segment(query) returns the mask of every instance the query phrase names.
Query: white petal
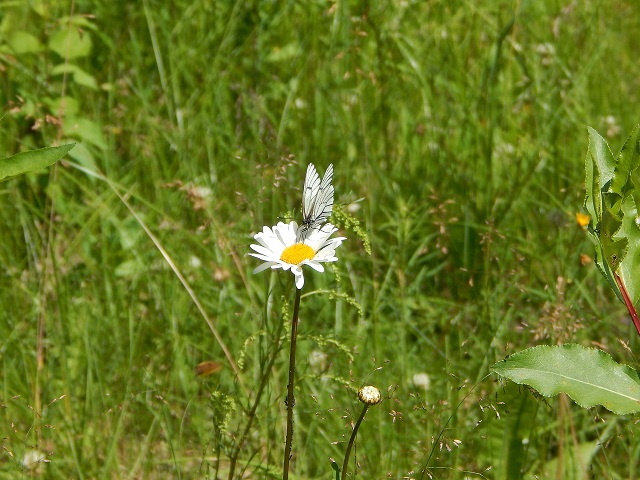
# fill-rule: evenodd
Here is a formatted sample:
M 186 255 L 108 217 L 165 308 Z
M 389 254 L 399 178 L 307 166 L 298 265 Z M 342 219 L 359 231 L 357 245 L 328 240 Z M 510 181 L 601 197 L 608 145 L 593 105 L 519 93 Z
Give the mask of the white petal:
M 298 290 L 300 290 L 303 288 L 304 284 L 304 275 L 303 275 L 301 270 L 300 269 L 300 274 L 295 276 L 295 284 Z
M 257 254 L 251 253 L 249 255 L 259 259 L 260 260 L 264 262 L 276 263 L 278 262 L 274 259 L 273 258 Z
M 264 256 L 278 258 L 276 254 L 270 249 L 266 247 L 259 245 L 251 244 L 250 247 L 258 253 Z
M 273 262 L 266 262 L 257 267 L 253 270 L 253 274 L 255 274 L 265 270 L 272 266 L 275 263 Z
M 272 229 L 266 226 L 263 226 L 263 231 L 258 233 L 254 235 L 254 238 L 258 239 L 263 238 L 275 237 L 275 235 Z
M 332 245 L 327 245 L 321 249 L 317 252 L 314 258 L 324 258 L 335 255 L 335 247 Z
M 317 251 L 320 250 L 326 246 L 335 243 L 336 243 L 338 246 L 344 237 L 339 237 L 335 239 L 329 239 L 328 237 L 332 234 L 338 229 L 333 228 L 329 231 L 320 233 L 309 240 L 308 244 Z
M 276 234 L 285 247 L 295 244 L 297 226 L 296 222 L 293 221 L 288 224 L 284 224 L 283 222 L 279 222 L 277 226 L 274 229 Z
M 318 230 L 314 230 L 310 236 L 309 241 L 319 245 L 323 244 L 337 229 L 330 224 L 327 224 Z
M 262 234 L 256 234 L 254 237 L 255 240 L 258 241 L 261 246 L 266 247 L 267 247 L 267 244 L 265 238 Z
M 335 253 L 335 249 L 331 245 L 327 245 L 322 248 L 316 252 L 314 258 L 322 258 L 333 255 Z
M 268 236 L 272 236 L 273 234 L 273 232 L 271 228 L 267 226 L 263 226 L 263 231 L 259 234 L 258 235 Z
M 289 245 L 286 241 L 286 232 L 283 231 L 277 228 L 276 233 L 277 239 L 283 250 Z
M 328 242 L 319 249 L 316 254 L 316 257 L 322 257 L 326 256 L 331 252 L 335 252 L 335 249 L 341 245 L 342 241 L 340 238 L 336 238 L 329 242 Z M 330 254 L 333 255 L 333 253 Z
M 308 261 L 304 261 L 303 264 L 308 266 L 313 269 L 321 273 L 325 272 L 324 271 L 324 267 L 314 259 L 315 260 Z
M 326 256 L 328 257 L 318 258 L 314 258 L 314 261 L 319 262 L 328 263 L 337 261 L 339 259 L 335 256 Z

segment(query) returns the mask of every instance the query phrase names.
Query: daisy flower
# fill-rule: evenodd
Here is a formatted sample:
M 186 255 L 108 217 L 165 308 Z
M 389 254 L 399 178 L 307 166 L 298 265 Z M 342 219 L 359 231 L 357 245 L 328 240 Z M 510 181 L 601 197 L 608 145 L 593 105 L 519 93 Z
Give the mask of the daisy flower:
M 339 229 L 328 223 L 319 229 L 314 229 L 302 243 L 296 240 L 299 228 L 294 220 L 287 224 L 280 222 L 272 228 L 265 226 L 262 231 L 254 236 L 259 245 L 252 244 L 251 248 L 256 252 L 248 254 L 265 262 L 253 270 L 254 274 L 270 268 L 275 269 L 281 268 L 292 272 L 295 278 L 295 284 L 298 289 L 302 289 L 304 282 L 304 276 L 302 267 L 306 265 L 319 272 L 324 272 L 323 262 L 334 262 L 339 259 L 335 256 L 335 251 L 347 237 L 328 238 Z

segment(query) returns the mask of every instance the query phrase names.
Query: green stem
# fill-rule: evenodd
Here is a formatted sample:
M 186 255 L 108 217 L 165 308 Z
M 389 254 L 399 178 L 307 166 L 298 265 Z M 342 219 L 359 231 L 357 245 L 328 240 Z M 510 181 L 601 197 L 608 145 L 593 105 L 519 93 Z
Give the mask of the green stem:
M 287 424 L 285 448 L 283 466 L 283 480 L 288 480 L 290 459 L 291 459 L 292 442 L 293 438 L 293 408 L 295 403 L 294 394 L 295 360 L 298 320 L 301 293 L 301 289 L 296 289 L 296 294 L 291 329 L 290 355 L 289 376 L 287 390 L 287 395 L 285 403 L 287 407 Z
M 621 277 L 614 271 L 614 277 L 617 283 L 619 288 L 625 304 L 632 319 L 638 333 L 640 336 L 640 319 L 635 308 Z
M 342 480 L 346 480 L 346 474 L 349 461 L 350 453 L 353 445 L 355 441 L 356 435 L 360 425 L 370 405 L 365 404 L 359 417 L 353 429 L 346 451 L 342 469 Z

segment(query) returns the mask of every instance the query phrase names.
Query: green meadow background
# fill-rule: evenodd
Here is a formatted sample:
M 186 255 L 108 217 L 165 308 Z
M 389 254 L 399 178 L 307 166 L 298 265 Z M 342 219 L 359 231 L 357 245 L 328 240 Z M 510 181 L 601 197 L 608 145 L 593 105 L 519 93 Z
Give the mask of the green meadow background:
M 564 395 L 548 399 L 490 374 L 491 364 L 529 346 L 573 342 L 604 349 L 620 362 L 637 367 L 638 338 L 625 310 L 590 261 L 594 249 L 574 216 L 582 210 L 588 125 L 601 132 L 616 153 L 640 117 L 639 6 L 633 1 L 393 1 L 3 0 L 0 4 L 0 157 L 50 145 L 77 142 L 67 158 L 48 170 L 0 184 L 0 479 L 196 479 L 235 478 L 282 478 L 289 328 L 294 290 L 290 273 L 250 273 L 260 263 L 248 255 L 253 233 L 298 214 L 306 164 L 313 162 L 321 173 L 333 162 L 337 224 L 348 239 L 336 252 L 340 260 L 323 274 L 307 270 L 300 315 L 292 479 L 334 479 L 330 458 L 341 464 L 352 427 L 361 409 L 355 391 L 365 383 L 380 387 L 385 400 L 368 411 L 351 458 L 348 478 L 379 479 L 636 478 L 639 466 L 640 434 L 635 416 L 616 416 L 602 408 L 582 409 Z M 193 368 L 207 360 L 223 367 L 211 376 L 197 376 Z

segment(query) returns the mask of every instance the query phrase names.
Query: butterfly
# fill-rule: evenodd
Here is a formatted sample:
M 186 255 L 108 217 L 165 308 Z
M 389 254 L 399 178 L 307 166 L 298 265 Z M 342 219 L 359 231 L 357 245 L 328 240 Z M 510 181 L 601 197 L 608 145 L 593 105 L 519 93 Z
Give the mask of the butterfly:
M 332 184 L 333 170 L 333 165 L 330 164 L 321 180 L 313 164 L 309 164 L 306 173 L 302 198 L 302 215 L 303 219 L 297 233 L 296 241 L 301 242 L 305 240 L 313 230 L 319 228 L 330 216 L 333 208 L 334 188 Z

